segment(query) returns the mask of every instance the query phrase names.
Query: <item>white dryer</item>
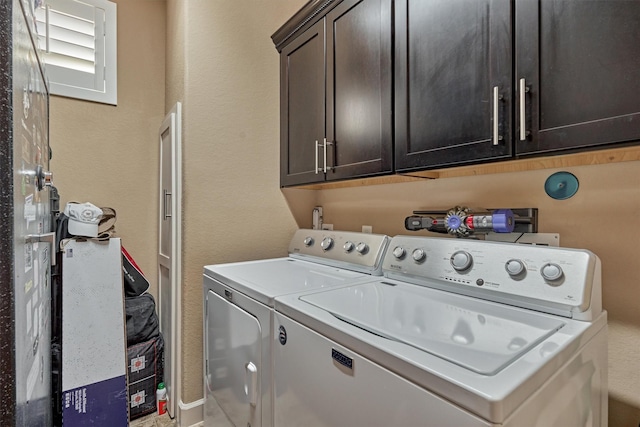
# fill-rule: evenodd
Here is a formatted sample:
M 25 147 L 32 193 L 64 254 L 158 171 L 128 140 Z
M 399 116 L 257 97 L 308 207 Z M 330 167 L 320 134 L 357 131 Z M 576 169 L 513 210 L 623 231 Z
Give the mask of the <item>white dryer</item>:
M 273 306 L 275 297 L 301 291 L 322 289 L 370 280 L 373 274 L 380 276 L 383 256 L 389 241 L 388 236 L 351 232 L 300 229 L 295 233 L 288 248 L 289 256 L 282 258 L 204 266 L 204 360 L 205 426 L 213 426 L 214 408 L 219 405 L 233 425 L 240 427 L 268 427 L 273 425 L 272 344 L 275 340 L 271 335 L 274 322 Z
M 397 236 L 392 239 L 383 263 L 384 277 L 342 287 L 276 298 L 274 330 L 279 333 L 274 344 L 275 426 L 512 426 L 565 427 L 570 426 L 607 426 L 607 332 L 606 313 L 601 306 L 601 269 L 599 259 L 590 251 L 454 239 Z

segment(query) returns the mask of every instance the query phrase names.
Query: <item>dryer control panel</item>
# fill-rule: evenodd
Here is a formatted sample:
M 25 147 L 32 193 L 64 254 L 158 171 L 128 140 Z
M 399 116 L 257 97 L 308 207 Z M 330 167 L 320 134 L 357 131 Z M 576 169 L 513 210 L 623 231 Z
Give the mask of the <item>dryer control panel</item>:
M 290 256 L 297 258 L 312 258 L 314 262 L 374 274 L 381 275 L 382 260 L 390 238 L 385 235 L 344 231 L 299 229 L 294 235 L 290 243 L 288 251 Z
M 601 312 L 601 270 L 599 257 L 587 250 L 446 238 L 396 236 L 391 241 L 383 263 L 383 272 L 385 276 L 421 285 L 521 307 L 589 321 Z

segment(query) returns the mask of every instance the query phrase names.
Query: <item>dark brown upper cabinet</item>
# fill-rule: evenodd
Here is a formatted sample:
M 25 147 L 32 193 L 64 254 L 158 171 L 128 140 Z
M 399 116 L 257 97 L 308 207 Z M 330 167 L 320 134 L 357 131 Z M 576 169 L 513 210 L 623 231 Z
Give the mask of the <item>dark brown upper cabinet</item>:
M 342 0 L 311 0 L 272 37 L 281 55 L 281 185 L 285 186 L 403 172 L 445 168 L 454 166 L 635 144 L 640 140 L 640 0 Z
M 396 171 L 404 171 L 432 168 L 512 157 L 512 2 L 508 0 L 395 0 L 395 139 Z
M 285 47 L 280 56 L 281 79 L 280 83 L 281 93 L 280 125 L 281 139 L 280 158 L 281 186 L 324 181 L 324 173 L 319 172 L 319 150 L 325 134 L 325 23 L 322 19 Z
M 345 0 L 330 2 L 310 2 L 272 37 L 280 52 L 281 94 L 281 186 L 287 186 L 378 175 L 393 172 L 392 59 L 391 0 Z M 313 21 L 320 12 L 327 14 Z
M 640 140 L 640 1 L 556 0 L 528 1 L 516 1 L 516 39 L 515 72 L 517 101 L 516 106 L 516 128 L 515 137 L 517 154 L 535 154 L 629 142 Z

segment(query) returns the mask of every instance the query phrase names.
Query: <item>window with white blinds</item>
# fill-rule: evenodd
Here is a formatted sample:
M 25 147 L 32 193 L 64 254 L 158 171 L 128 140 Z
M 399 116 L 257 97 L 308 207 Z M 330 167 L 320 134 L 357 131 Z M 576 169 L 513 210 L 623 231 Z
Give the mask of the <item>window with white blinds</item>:
M 116 4 L 106 0 L 45 0 L 41 6 L 36 9 L 36 21 L 39 44 L 44 60 L 52 94 L 116 105 L 117 99 Z

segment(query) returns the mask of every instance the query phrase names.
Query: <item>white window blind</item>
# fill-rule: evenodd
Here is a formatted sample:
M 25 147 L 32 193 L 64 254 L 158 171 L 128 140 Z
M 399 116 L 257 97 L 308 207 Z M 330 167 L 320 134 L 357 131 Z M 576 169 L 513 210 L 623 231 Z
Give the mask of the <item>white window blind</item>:
M 116 4 L 106 0 L 45 0 L 43 5 L 36 10 L 37 30 L 40 48 L 43 54 L 52 94 L 117 105 L 117 99 Z

